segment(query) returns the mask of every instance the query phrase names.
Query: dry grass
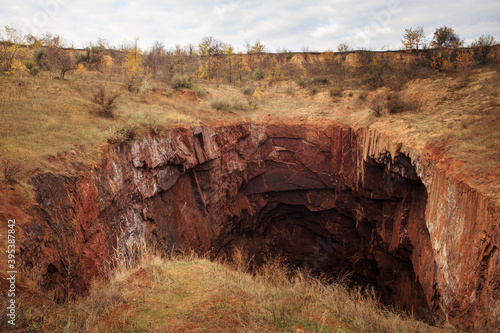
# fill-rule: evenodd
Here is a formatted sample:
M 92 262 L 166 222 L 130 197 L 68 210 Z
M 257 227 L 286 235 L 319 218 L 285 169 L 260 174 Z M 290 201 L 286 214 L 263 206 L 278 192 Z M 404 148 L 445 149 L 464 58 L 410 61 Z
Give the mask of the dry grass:
M 272 119 L 285 122 L 292 118 L 313 121 L 336 120 L 352 126 L 370 126 L 393 134 L 395 140 L 401 140 L 422 149 L 428 144 L 439 146 L 452 161 L 457 161 L 455 173 L 465 176 L 471 184 L 500 202 L 500 185 L 497 172 L 499 168 L 500 98 L 497 88 L 500 76 L 496 70 L 484 69 L 470 72 L 468 76 L 437 75 L 408 82 L 396 93 L 389 91 L 389 95 L 394 97 L 374 104 L 374 98 L 366 98 L 365 86 L 351 87 L 349 93 L 339 94 L 340 88 L 328 83 L 317 94 L 311 95 L 308 88 L 301 88 L 295 81 L 268 82 L 264 80 L 258 81 L 259 92 L 256 96 L 257 82 L 249 82 L 245 88 L 199 80 L 192 82 L 198 90 L 173 90 L 170 84 L 147 77 L 142 82 L 137 93 L 130 93 L 118 77 L 91 72 L 78 76 L 69 76 L 69 80 L 55 80 L 45 71 L 35 77 L 31 76 L 14 79 L 3 78 L 0 85 L 2 123 L 0 127 L 0 157 L 21 163 L 25 172 L 17 176 L 20 181 L 34 172 L 50 170 L 56 172 L 66 171 L 64 166 L 47 161 L 64 152 L 69 152 L 74 160 L 86 164 L 96 163 L 99 158 L 99 146 L 109 141 L 117 143 L 133 139 L 147 131 L 158 134 L 170 127 L 180 125 L 195 125 L 205 122 L 225 122 L 252 121 L 260 123 Z M 95 93 L 103 87 L 112 94 L 99 99 L 99 107 L 113 118 L 102 117 L 96 110 Z
M 182 332 L 186 331 L 251 332 L 444 332 L 452 331 L 429 326 L 408 316 L 390 311 L 379 303 L 374 292 L 368 289 L 349 289 L 341 281 L 327 283 L 300 271 L 290 272 L 282 257 L 270 257 L 251 274 L 250 269 L 254 261 L 238 249 L 233 253 L 232 260 L 225 262 L 213 262 L 192 252 L 172 254 L 167 258 L 162 258 L 144 242 L 120 245 L 114 264 L 115 268 L 109 272 L 108 277 L 93 282 L 87 295 L 62 304 L 51 301 L 34 280 L 25 277 L 24 281 L 31 283 L 30 287 L 34 289 L 30 305 L 24 305 L 18 317 L 17 327 L 46 332 Z M 5 330 L 7 324 L 1 323 L 1 328 Z

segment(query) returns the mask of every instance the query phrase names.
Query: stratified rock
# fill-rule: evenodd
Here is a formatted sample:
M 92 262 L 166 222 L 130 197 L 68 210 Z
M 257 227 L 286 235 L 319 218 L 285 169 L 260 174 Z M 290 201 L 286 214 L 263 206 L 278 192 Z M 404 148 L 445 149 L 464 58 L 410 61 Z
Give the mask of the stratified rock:
M 366 129 L 355 130 L 336 124 L 312 125 L 243 125 L 215 127 L 177 128 L 160 137 L 146 135 L 136 141 L 108 148 L 101 163 L 93 169 L 74 177 L 42 173 L 31 180 L 37 194 L 37 205 L 30 210 L 31 219 L 22 226 L 25 237 L 21 246 L 21 256 L 25 267 L 38 266 L 43 269 L 46 287 L 61 286 L 83 292 L 93 276 L 106 267 L 116 248 L 124 255 L 128 245 L 145 236 L 166 251 L 175 248 L 190 248 L 218 255 L 230 251 L 232 246 L 241 245 L 259 260 L 266 252 L 285 254 L 294 265 L 334 276 L 348 274 L 353 282 L 376 286 L 384 300 L 423 315 L 436 310 L 445 311 L 452 319 L 466 327 L 473 319 L 480 307 L 500 297 L 500 208 L 458 179 L 449 177 L 438 161 L 421 151 L 389 140 L 380 133 Z

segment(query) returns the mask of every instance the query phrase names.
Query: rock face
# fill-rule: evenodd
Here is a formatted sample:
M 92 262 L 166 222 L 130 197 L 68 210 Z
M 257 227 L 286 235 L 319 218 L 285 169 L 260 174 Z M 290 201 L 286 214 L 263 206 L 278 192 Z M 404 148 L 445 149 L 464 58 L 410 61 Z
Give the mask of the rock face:
M 63 286 L 68 290 L 85 290 L 88 283 L 106 264 L 116 248 L 125 255 L 129 245 L 144 235 L 166 251 L 172 248 L 190 248 L 222 255 L 238 244 L 259 258 L 266 251 L 285 254 L 294 265 L 333 275 L 347 274 L 353 282 L 376 286 L 384 300 L 423 315 L 434 310 L 444 311 L 454 320 L 465 325 L 477 315 L 478 308 L 500 298 L 500 211 L 488 199 L 458 180 L 450 178 L 440 164 L 429 156 L 396 142 L 389 142 L 379 133 L 364 129 L 355 130 L 336 124 L 312 125 L 243 125 L 217 127 L 177 128 L 160 137 L 145 135 L 139 140 L 108 148 L 100 165 L 76 177 L 41 173 L 33 179 L 38 204 L 30 209 L 30 217 L 22 226 L 25 240 L 21 246 L 21 256 L 25 267 L 39 266 L 44 274 L 46 286 Z

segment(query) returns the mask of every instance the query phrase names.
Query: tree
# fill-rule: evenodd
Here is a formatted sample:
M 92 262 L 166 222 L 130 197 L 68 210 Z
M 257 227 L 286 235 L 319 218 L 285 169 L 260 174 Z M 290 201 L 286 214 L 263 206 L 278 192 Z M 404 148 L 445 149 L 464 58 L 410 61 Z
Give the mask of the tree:
M 60 73 L 60 78 L 63 79 L 65 78 L 65 74 L 70 71 L 75 69 L 76 65 L 76 60 L 73 49 L 65 48 L 66 44 L 62 37 L 58 35 L 46 34 L 43 38 L 44 43 L 48 48 L 48 54 L 47 54 L 49 61 L 53 64 L 59 69 Z
M 338 48 L 338 52 L 347 52 L 351 51 L 351 49 L 347 43 L 345 42 L 341 42 L 343 43 L 339 44 Z
M 142 76 L 144 69 L 142 65 L 142 56 L 141 51 L 138 47 L 138 39 L 135 39 L 134 46 L 130 48 L 125 50 L 125 56 L 123 60 L 122 66 L 122 70 L 124 74 L 127 84 L 128 90 L 132 92 L 136 83 L 142 80 Z
M 440 47 L 455 48 L 460 48 L 463 44 L 463 40 L 461 40 L 459 36 L 453 29 L 449 27 L 443 26 L 443 27 L 436 29 L 434 33 L 433 39 L 431 45 L 436 48 Z
M 248 41 L 246 41 L 245 46 L 246 49 L 248 54 L 259 53 L 261 53 L 266 52 L 266 48 L 264 44 L 259 40 L 256 40 L 252 46 Z
M 186 54 L 185 49 L 179 44 L 175 45 L 173 61 L 174 72 L 180 74 L 184 75 L 187 67 Z
M 200 41 L 198 45 L 198 50 L 200 55 L 203 56 L 211 56 L 221 54 L 223 45 L 222 41 L 218 40 L 211 36 L 204 36 Z
M 234 64 L 234 48 L 231 44 L 227 43 L 226 42 L 223 46 L 223 50 L 226 58 L 226 67 L 229 83 L 232 83 L 232 75 Z
M 165 48 L 162 42 L 160 41 L 155 41 L 148 55 L 147 60 L 147 65 L 148 65 L 150 69 L 152 74 L 155 75 L 157 74 L 160 67 L 160 63 L 161 59 L 165 54 Z
M 1 71 L 6 74 L 10 75 L 16 72 L 20 72 L 27 71 L 26 67 L 24 66 L 18 58 L 23 52 L 23 45 L 26 40 L 25 39 L 20 32 L 15 29 L 8 26 L 5 26 L 4 32 L 0 30 L 0 63 Z
M 250 68 L 247 63 L 244 55 L 240 53 L 236 56 L 235 63 L 238 81 L 240 83 L 248 76 L 251 71 Z
M 422 26 L 419 26 L 414 29 L 413 28 L 409 28 L 405 29 L 405 32 L 403 36 L 402 42 L 406 50 L 418 50 L 420 45 L 423 43 L 425 36 L 424 31 Z
M 482 35 L 477 39 L 472 42 L 471 47 L 474 51 L 474 58 L 481 64 L 485 64 L 487 61 L 488 56 L 492 48 L 495 44 L 495 40 L 493 36 L 489 35 L 486 36 Z

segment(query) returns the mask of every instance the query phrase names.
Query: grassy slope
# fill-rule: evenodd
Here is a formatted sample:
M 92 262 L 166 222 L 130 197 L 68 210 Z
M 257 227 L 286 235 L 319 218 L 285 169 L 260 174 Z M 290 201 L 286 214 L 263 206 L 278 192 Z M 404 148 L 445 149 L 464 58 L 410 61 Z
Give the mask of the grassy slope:
M 0 112 L 2 121 L 0 125 L 0 157 L 21 161 L 29 174 L 37 170 L 64 171 L 64 164 L 56 163 L 61 152 L 71 152 L 73 158 L 92 163 L 98 160 L 98 147 L 108 140 L 123 137 L 123 132 L 145 128 L 156 131 L 180 124 L 190 125 L 206 122 L 248 121 L 263 122 L 271 120 L 285 121 L 289 118 L 298 118 L 312 122 L 327 119 L 337 120 L 352 125 L 368 125 L 390 133 L 395 137 L 421 149 L 430 144 L 436 147 L 450 164 L 452 172 L 465 178 L 473 186 L 500 202 L 500 94 L 497 88 L 500 81 L 500 74 L 497 70 L 485 69 L 473 72 L 468 78 L 442 75 L 410 82 L 397 93 L 401 98 L 419 104 L 416 110 L 393 114 L 382 113 L 382 117 L 376 117 L 372 109 L 374 99 L 388 94 L 387 90 L 367 94 L 361 89 L 345 90 L 340 97 L 331 97 L 328 91 L 330 86 L 319 86 L 315 95 L 290 80 L 272 84 L 263 81 L 249 82 L 243 87 L 221 85 L 217 90 L 212 83 L 204 81 L 199 83 L 205 93 L 197 95 L 192 91 L 174 91 L 165 83 L 146 78 L 138 93 L 129 93 L 119 79 L 90 72 L 82 76 L 71 76 L 65 81 L 52 79 L 47 72 L 35 78 L 22 78 L 20 86 L 17 81 L 0 82 Z M 93 96 L 100 86 L 105 86 L 107 90 L 119 92 L 115 119 L 103 118 L 97 114 L 98 107 L 93 101 Z M 220 111 L 212 109 L 214 99 L 224 99 L 235 105 L 245 105 L 244 111 L 234 107 Z M 260 102 L 250 95 L 257 85 L 262 92 Z M 255 108 L 248 107 L 248 102 L 253 99 L 256 104 Z M 82 146 L 88 148 L 83 155 Z
M 110 281 L 97 281 L 93 284 L 88 296 L 63 304 L 54 303 L 43 293 L 28 296 L 22 292 L 23 297 L 31 299 L 20 300 L 23 309 L 17 320 L 18 326 L 45 332 L 71 331 L 112 332 L 419 332 L 454 332 L 453 328 L 432 327 L 405 315 L 398 315 L 382 307 L 376 300 L 372 292 L 348 289 L 338 283 L 328 285 L 301 273 L 290 274 L 279 259 L 271 259 L 254 274 L 249 274 L 246 269 L 248 261 L 237 251 L 235 262 L 227 263 L 212 262 L 192 254 L 165 259 L 148 254 L 142 257 L 141 263 L 128 269 L 121 265 L 111 273 Z

